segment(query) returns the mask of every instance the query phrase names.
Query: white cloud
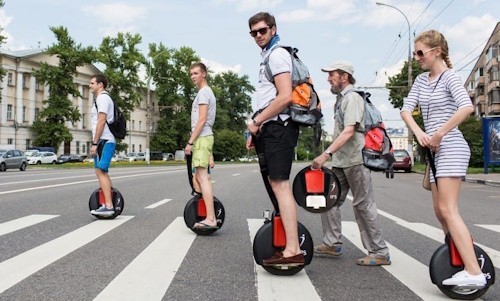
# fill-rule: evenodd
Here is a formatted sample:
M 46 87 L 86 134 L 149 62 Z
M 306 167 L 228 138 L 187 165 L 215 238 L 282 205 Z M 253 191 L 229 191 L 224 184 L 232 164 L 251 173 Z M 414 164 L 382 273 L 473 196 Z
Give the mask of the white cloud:
M 402 60 L 391 66 L 380 68 L 382 69 L 378 70 L 376 78 L 373 84 L 373 86 L 385 86 L 388 82 L 388 78 L 400 73 L 406 61 L 402 61 Z
M 237 11 L 252 11 L 257 10 L 264 11 L 267 9 L 274 8 L 283 2 L 283 0 L 214 0 L 215 5 L 227 4 L 227 3 L 231 4 L 235 4 Z
M 207 58 L 201 58 L 201 61 L 207 65 L 208 69 L 216 74 L 229 71 L 232 71 L 236 73 L 240 73 L 242 66 L 239 64 L 232 66 L 224 65 L 220 63 L 206 59 Z
M 5 41 L 7 47 L 8 47 L 12 44 L 14 40 L 12 36 L 5 30 L 11 22 L 13 18 L 7 15 L 4 9 L 1 9 L 0 12 L 0 26 L 3 30 L 1 32 L 2 35 L 6 38 Z
M 352 22 L 360 18 L 353 16 L 357 10 L 356 7 L 355 0 L 308 0 L 307 3 L 306 8 L 287 11 L 278 15 L 279 20 L 285 22 L 303 22 L 313 20 L 330 20 L 337 19 L 340 17 L 344 17 L 338 21 L 345 22 Z
M 101 22 L 106 24 L 106 26 L 99 29 L 99 31 L 104 36 L 111 36 L 116 35 L 117 32 L 137 32 L 138 28 L 135 24 L 141 24 L 137 20 L 145 18 L 147 13 L 147 8 L 140 5 L 130 5 L 125 3 L 116 2 L 110 3 L 92 6 L 86 6 L 82 7 L 82 11 L 88 15 L 95 17 Z
M 315 13 L 313 10 L 305 9 L 297 9 L 299 10 L 294 10 L 285 12 L 280 14 L 277 18 L 282 22 L 296 22 L 307 21 L 312 19 L 315 17 Z

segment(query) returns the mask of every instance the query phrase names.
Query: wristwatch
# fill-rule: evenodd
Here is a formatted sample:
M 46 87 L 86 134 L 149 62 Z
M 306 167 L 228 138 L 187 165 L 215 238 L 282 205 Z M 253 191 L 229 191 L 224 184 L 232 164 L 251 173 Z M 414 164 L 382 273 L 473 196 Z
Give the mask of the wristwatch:
M 331 158 L 333 154 L 330 149 L 327 148 L 324 152 L 326 154 Z
M 97 143 L 92 142 L 92 146 L 97 146 L 99 144 Z
M 253 125 L 258 126 L 260 126 L 260 124 L 256 122 L 255 118 L 252 118 L 252 121 Z

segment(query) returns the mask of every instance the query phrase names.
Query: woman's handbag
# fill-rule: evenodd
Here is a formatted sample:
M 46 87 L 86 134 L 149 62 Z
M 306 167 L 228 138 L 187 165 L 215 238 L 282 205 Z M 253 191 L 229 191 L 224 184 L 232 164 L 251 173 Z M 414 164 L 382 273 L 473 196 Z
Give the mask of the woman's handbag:
M 429 162 L 426 166 L 426 167 L 422 184 L 423 188 L 430 191 L 431 190 L 430 175 L 430 165 Z

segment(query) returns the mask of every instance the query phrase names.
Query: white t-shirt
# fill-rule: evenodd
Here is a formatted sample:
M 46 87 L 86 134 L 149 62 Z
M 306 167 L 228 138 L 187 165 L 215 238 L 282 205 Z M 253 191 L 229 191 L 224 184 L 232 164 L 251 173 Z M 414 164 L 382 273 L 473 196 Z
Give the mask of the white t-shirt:
M 93 136 L 94 138 L 97 125 L 98 116 L 98 112 L 102 112 L 106 114 L 108 123 L 112 123 L 114 120 L 114 105 L 112 100 L 108 93 L 104 91 L 99 94 L 96 99 L 91 111 L 92 138 Z M 108 125 L 105 124 L 102 135 L 101 135 L 100 139 L 104 139 L 110 141 L 115 141 L 115 138 L 109 129 Z M 99 111 L 96 110 L 96 103 Z
M 267 50 L 261 51 L 262 61 L 260 66 L 258 83 L 252 104 L 252 108 L 254 112 L 266 108 L 272 100 L 276 98 L 277 90 L 274 83 L 268 80 L 265 74 L 265 66 L 263 63 L 268 55 L 269 57 L 269 66 L 272 74 L 275 76 L 281 73 L 288 72 L 291 74 L 292 70 L 292 62 L 290 54 L 287 50 L 281 47 L 278 48 L 273 51 L 273 49 L 280 45 L 276 45 Z M 280 114 L 281 119 L 285 120 L 289 118 L 289 114 Z M 270 119 L 275 120 L 278 118 L 276 117 Z M 290 87 L 292 84 L 290 80 Z

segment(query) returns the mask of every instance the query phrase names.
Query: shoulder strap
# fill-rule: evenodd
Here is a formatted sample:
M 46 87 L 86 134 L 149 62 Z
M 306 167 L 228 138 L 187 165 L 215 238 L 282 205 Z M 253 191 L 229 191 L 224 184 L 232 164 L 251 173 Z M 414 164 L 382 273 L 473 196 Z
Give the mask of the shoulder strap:
M 265 66 L 264 69 L 264 73 L 268 81 L 269 81 L 274 84 L 274 77 L 270 68 L 269 64 L 269 60 L 272 53 L 275 49 L 279 48 L 283 48 L 289 52 L 291 56 L 296 56 L 296 49 L 289 46 L 277 45 L 276 46 L 272 48 L 269 54 L 264 60 L 261 64 Z M 292 71 L 293 69 L 293 58 L 292 60 Z

